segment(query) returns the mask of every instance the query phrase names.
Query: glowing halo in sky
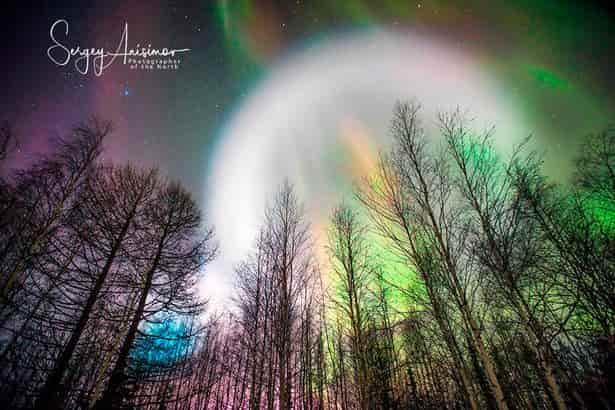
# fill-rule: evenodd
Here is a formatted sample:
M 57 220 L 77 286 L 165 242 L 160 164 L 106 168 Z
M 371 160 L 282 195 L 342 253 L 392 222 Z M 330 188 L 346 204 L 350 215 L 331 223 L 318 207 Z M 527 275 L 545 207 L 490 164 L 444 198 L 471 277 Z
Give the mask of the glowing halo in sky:
M 225 129 L 213 156 L 205 197 L 205 211 L 214 227 L 220 244 L 220 255 L 207 269 L 203 290 L 215 303 L 224 300 L 230 293 L 234 266 L 249 253 L 262 220 L 266 204 L 285 177 L 294 184 L 315 229 L 322 229 L 333 205 L 350 195 L 354 179 L 367 171 L 374 162 L 379 149 L 385 149 L 390 140 L 389 127 L 395 103 L 400 100 L 415 100 L 422 105 L 423 124 L 427 131 L 434 130 L 437 112 L 461 108 L 474 118 L 473 126 L 479 130 L 496 124 L 498 141 L 502 148 L 511 146 L 532 131 L 508 91 L 480 66 L 480 59 L 468 52 L 419 34 L 373 30 L 341 36 L 288 55 L 273 66 L 264 80 L 242 102 Z

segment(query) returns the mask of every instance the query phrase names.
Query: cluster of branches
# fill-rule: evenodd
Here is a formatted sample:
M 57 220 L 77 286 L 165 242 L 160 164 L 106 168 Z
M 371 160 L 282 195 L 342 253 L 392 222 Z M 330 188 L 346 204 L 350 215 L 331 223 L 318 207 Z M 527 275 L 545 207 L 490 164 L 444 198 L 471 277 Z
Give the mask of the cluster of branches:
M 547 181 L 540 155 L 530 150 L 526 140 L 506 158 L 496 151 L 493 132 L 475 133 L 460 112 L 438 117 L 440 139 L 426 135 L 418 120 L 419 106 L 400 103 L 392 121 L 393 149 L 382 155 L 374 174 L 359 183 L 352 203 L 339 205 L 330 216 L 327 248 L 328 262 L 312 268 L 314 251 L 307 236 L 307 224 L 290 186 L 283 186 L 270 209 L 252 255 L 237 268 L 237 311 L 227 321 L 222 356 L 231 358 L 218 368 L 220 382 L 210 408 L 257 409 L 394 409 L 421 408 L 565 409 L 614 408 L 615 368 L 615 135 L 611 130 L 588 138 L 582 147 L 573 181 L 563 187 Z
M 402 103 L 396 110 L 392 126 L 394 149 L 381 157 L 377 172 L 360 187 L 357 197 L 366 210 L 371 223 L 412 275 L 412 289 L 400 289 L 412 309 L 401 316 L 402 354 L 412 391 L 422 391 L 412 397 L 412 405 L 461 406 L 472 408 L 588 408 L 612 406 L 615 309 L 615 260 L 613 250 L 615 239 L 615 134 L 608 132 L 589 138 L 583 148 L 574 184 L 566 189 L 547 183 L 539 156 L 519 146 L 507 160 L 497 155 L 491 131 L 480 135 L 474 134 L 460 113 L 439 116 L 440 142 L 427 139 L 418 119 L 419 106 Z M 436 367 L 445 373 L 434 377 L 421 361 L 435 354 Z M 418 349 L 428 344 L 431 353 Z M 444 377 L 451 382 L 438 387 Z
M 76 129 L 72 140 L 59 143 L 57 153 L 2 183 L 1 234 L 1 400 L 15 408 L 274 409 L 559 409 L 615 408 L 615 134 L 611 129 L 585 139 L 571 182 L 560 186 L 548 180 L 540 155 L 529 149 L 526 141 L 505 158 L 496 151 L 493 132 L 475 133 L 460 112 L 438 116 L 439 139 L 427 135 L 418 120 L 419 106 L 401 103 L 393 114 L 391 151 L 382 154 L 374 173 L 357 184 L 353 200 L 336 207 L 330 216 L 326 249 L 317 249 L 308 219 L 291 184 L 283 183 L 269 206 L 252 252 L 235 269 L 236 294 L 229 312 L 196 321 L 202 307 L 192 292 L 199 269 L 215 255 L 211 230 L 201 231 L 197 208 L 181 186 L 163 181 L 153 171 L 101 166 L 96 160 L 109 127 L 98 122 Z
M 55 140 L 53 152 L 40 158 L 29 168 L 13 172 L 0 182 L 0 406 L 4 408 L 58 409 L 63 408 L 122 408 L 136 402 L 159 401 L 161 385 L 170 378 L 179 376 L 185 357 L 194 347 L 187 341 L 200 331 L 200 315 L 204 305 L 196 293 L 196 285 L 201 269 L 214 255 L 213 232 L 202 228 L 200 211 L 189 193 L 180 184 L 165 180 L 154 170 L 139 169 L 131 165 L 119 166 L 104 164 L 100 161 L 104 140 L 111 131 L 109 123 L 92 120 L 75 128 L 69 136 Z M 156 330 L 164 324 L 163 316 L 183 325 L 173 335 L 162 335 Z M 3 131 L 3 147 L 10 147 L 11 133 Z M 162 337 L 168 340 L 167 346 L 160 346 Z M 158 389 L 146 388 L 156 383 Z

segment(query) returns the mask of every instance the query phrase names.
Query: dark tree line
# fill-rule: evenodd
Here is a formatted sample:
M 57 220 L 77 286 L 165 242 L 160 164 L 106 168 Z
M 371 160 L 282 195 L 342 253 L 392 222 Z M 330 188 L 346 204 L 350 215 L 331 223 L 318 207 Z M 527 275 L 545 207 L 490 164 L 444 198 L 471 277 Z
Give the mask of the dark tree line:
M 3 184 L 0 322 L 2 326 L 2 386 L 1 399 L 7 408 L 20 407 L 43 409 L 84 407 L 121 408 L 132 399 L 137 373 L 132 356 L 139 340 L 146 339 L 159 313 L 173 314 L 180 320 L 189 320 L 197 325 L 203 305 L 195 293 L 199 272 L 215 253 L 211 230 L 202 229 L 200 212 L 190 194 L 178 184 L 165 180 L 154 170 L 143 170 L 130 166 L 103 165 L 99 160 L 104 139 L 111 131 L 109 124 L 93 120 L 74 129 L 68 137 L 55 141 L 55 151 L 38 160 L 30 169 L 18 171 Z
M 615 133 L 610 128 L 583 141 L 570 182 L 557 185 L 547 178 L 541 156 L 530 149 L 528 139 L 505 156 L 495 148 L 494 130 L 477 133 L 459 112 L 438 116 L 439 136 L 428 135 L 421 126 L 417 104 L 398 104 L 391 125 L 392 149 L 381 154 L 375 172 L 357 183 L 355 195 L 332 210 L 326 232 L 326 246 L 320 250 L 298 196 L 289 182 L 282 185 L 269 204 L 252 251 L 235 269 L 236 292 L 227 313 L 203 314 L 205 305 L 194 290 L 203 266 L 215 256 L 212 229 L 204 228 L 198 207 L 181 185 L 163 179 L 156 171 L 100 163 L 103 139 L 111 130 L 107 123 L 93 121 L 76 128 L 68 138 L 57 141 L 55 150 L 28 169 L 14 172 L 1 181 L 0 303 L 0 399 L 6 408 L 271 409 L 559 409 L 615 409 Z M 8 128 L 3 133 L 1 162 L 9 154 L 14 136 Z

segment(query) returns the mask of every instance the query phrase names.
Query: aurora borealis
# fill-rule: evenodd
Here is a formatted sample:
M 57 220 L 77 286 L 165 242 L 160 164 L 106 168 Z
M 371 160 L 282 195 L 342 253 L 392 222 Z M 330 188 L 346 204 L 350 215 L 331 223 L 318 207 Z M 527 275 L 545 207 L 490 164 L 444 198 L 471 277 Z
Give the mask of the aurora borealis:
M 204 293 L 223 303 L 232 282 L 233 267 L 251 247 L 266 201 L 278 183 L 286 177 L 294 183 L 305 203 L 316 233 L 322 232 L 332 204 L 350 196 L 353 180 L 371 168 L 380 149 L 387 147 L 391 109 L 398 99 L 414 99 L 423 105 L 426 128 L 437 111 L 459 107 L 472 117 L 478 130 L 494 125 L 498 143 L 504 151 L 531 133 L 537 149 L 546 151 L 546 165 L 552 179 L 567 178 L 569 163 L 582 136 L 603 128 L 613 117 L 614 103 L 612 69 L 615 22 L 604 5 L 564 1 L 490 1 L 451 2 L 441 1 L 288 1 L 213 0 L 197 2 L 112 2 L 86 7 L 76 1 L 31 12 L 23 1 L 8 18 L 11 35 L 2 36 L 11 58 L 2 96 L 2 113 L 17 124 L 22 144 L 14 165 L 28 160 L 33 153 L 45 151 L 47 135 L 63 130 L 92 113 L 114 121 L 115 133 L 108 143 L 108 159 L 158 166 L 168 176 L 182 180 L 201 202 L 209 221 L 215 225 L 221 252 L 219 258 L 207 268 Z M 63 18 L 70 22 L 71 36 L 84 43 L 114 45 L 126 21 L 135 40 L 190 49 L 178 70 L 163 72 L 132 71 L 118 64 L 99 77 L 77 74 L 72 67 L 56 67 L 44 54 L 50 43 L 48 32 L 52 22 Z

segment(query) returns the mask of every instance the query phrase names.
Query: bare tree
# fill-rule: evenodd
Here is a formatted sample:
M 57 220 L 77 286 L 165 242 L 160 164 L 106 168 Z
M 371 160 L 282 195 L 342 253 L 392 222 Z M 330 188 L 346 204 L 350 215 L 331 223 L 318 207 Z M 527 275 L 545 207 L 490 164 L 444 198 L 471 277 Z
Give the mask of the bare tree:
M 67 394 L 66 387 L 62 387 L 62 380 L 68 368 L 72 356 L 87 325 L 108 276 L 117 263 L 117 258 L 128 258 L 131 250 L 128 245 L 138 246 L 138 226 L 135 222 L 144 211 L 154 195 L 158 183 L 155 171 L 141 172 L 129 166 L 121 168 L 100 169 L 97 177 L 90 179 L 88 188 L 81 197 L 81 206 L 74 210 L 75 214 L 72 218 L 75 222 L 72 228 L 77 236 L 85 242 L 78 270 L 90 283 L 86 288 L 87 294 L 74 327 L 62 351 L 46 381 L 37 400 L 37 408 L 44 409 L 61 408 Z
M 430 161 L 424 137 L 419 127 L 417 116 L 419 107 L 401 104 L 398 109 L 393 125 L 393 132 L 396 143 L 394 151 L 390 156 L 382 155 L 377 176 L 367 182 L 357 196 L 370 212 L 373 221 L 383 236 L 389 239 L 394 247 L 405 259 L 422 280 L 428 295 L 430 306 L 456 365 L 466 397 L 472 408 L 478 408 L 478 402 L 473 391 L 471 378 L 462 357 L 460 347 L 450 326 L 444 301 L 448 297 L 441 292 L 446 288 L 462 313 L 465 323 L 474 334 L 472 348 L 482 348 L 482 356 L 490 370 L 492 393 L 498 397 L 502 408 L 506 408 L 503 393 L 483 344 L 478 325 L 472 315 L 458 272 L 457 260 L 453 253 L 460 252 L 454 248 L 463 237 L 455 238 L 454 214 L 450 208 L 450 184 L 442 162 Z
M 58 151 L 36 163 L 30 170 L 17 172 L 15 195 L 11 200 L 12 204 L 3 209 L 2 221 L 12 220 L 12 224 L 8 225 L 10 234 L 3 236 L 0 252 L 1 275 L 0 280 L 0 309 L 4 309 L 12 296 L 12 292 L 24 272 L 36 257 L 45 251 L 47 242 L 61 224 L 63 218 L 67 216 L 89 176 L 102 149 L 102 142 L 112 129 L 109 123 L 94 119 L 75 128 L 69 138 L 57 140 Z
M 369 306 L 370 282 L 375 275 L 375 266 L 367 244 L 366 227 L 359 222 L 357 213 L 344 204 L 334 210 L 331 218 L 328 248 L 335 282 L 332 298 L 335 313 L 348 321 L 348 333 L 337 337 L 346 337 L 349 341 L 354 380 L 357 391 L 356 401 L 360 409 L 368 409 L 370 401 L 369 392 L 370 374 L 366 349 L 368 345 L 367 335 L 370 316 Z
M 170 312 L 179 315 L 188 315 L 195 316 L 201 312 L 200 304 L 194 293 L 197 278 L 201 268 L 215 256 L 215 247 L 212 243 L 213 233 L 211 229 L 200 235 L 201 214 L 190 195 L 178 183 L 172 183 L 167 186 L 158 187 L 158 192 L 145 210 L 144 215 L 136 222 L 144 229 L 136 237 L 143 247 L 135 265 L 138 300 L 128 329 L 121 346 L 106 390 L 97 405 L 102 408 L 121 407 L 123 398 L 120 390 L 125 379 L 130 352 L 134 345 L 139 326 L 143 321 L 161 311 Z
M 527 345 L 532 349 L 546 386 L 557 408 L 563 410 L 567 407 L 558 379 L 565 374 L 557 362 L 545 332 L 545 326 L 535 314 L 536 307 L 532 305 L 525 283 L 533 283 L 530 275 L 535 274 L 542 251 L 538 226 L 523 211 L 525 203 L 516 191 L 510 174 L 513 167 L 523 166 L 522 150 L 518 148 L 508 164 L 501 163 L 492 145 L 490 132 L 475 140 L 459 112 L 449 115 L 441 115 L 440 125 L 450 155 L 456 167 L 455 184 L 469 210 L 468 217 L 476 223 L 472 227 L 472 237 L 469 252 L 476 255 L 497 288 L 501 290 L 520 319 Z

